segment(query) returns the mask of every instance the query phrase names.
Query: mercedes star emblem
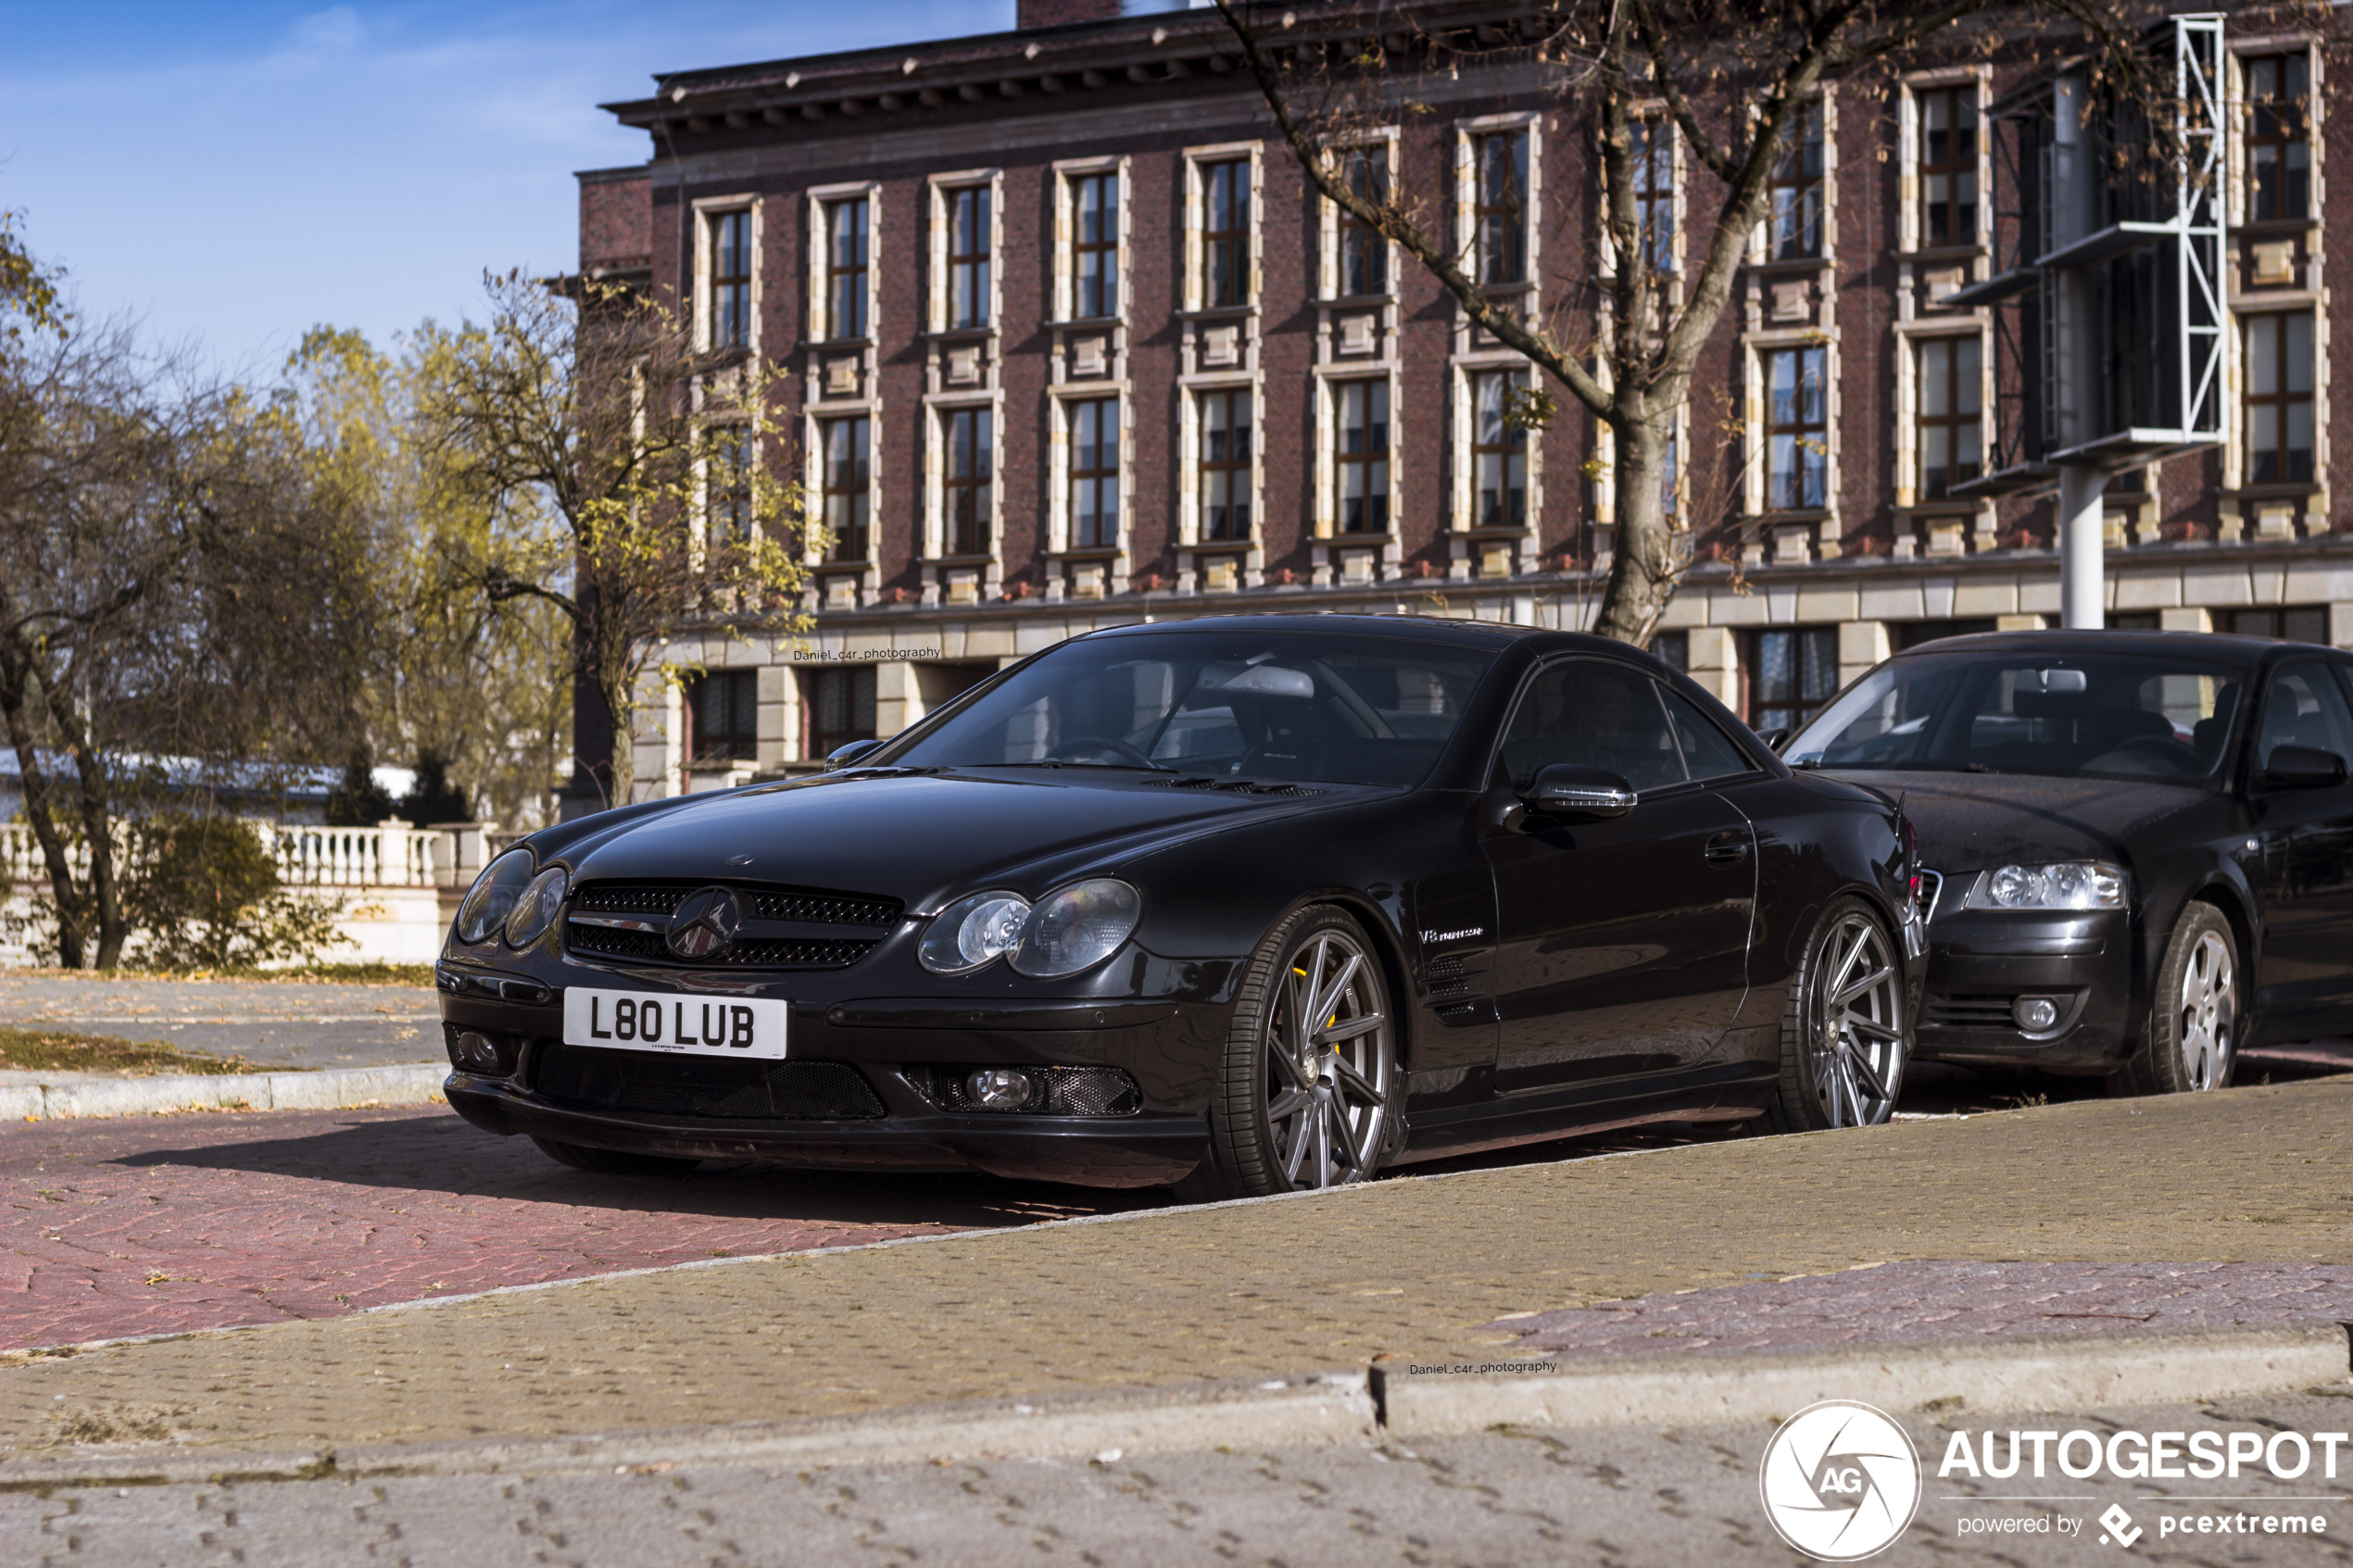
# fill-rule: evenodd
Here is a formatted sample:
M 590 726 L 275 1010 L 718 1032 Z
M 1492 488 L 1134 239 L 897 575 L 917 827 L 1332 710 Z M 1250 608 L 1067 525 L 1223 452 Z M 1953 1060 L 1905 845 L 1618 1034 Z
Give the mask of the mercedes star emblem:
M 736 895 L 725 887 L 709 886 L 692 893 L 680 903 L 672 916 L 667 934 L 667 946 L 679 958 L 695 960 L 711 958 L 726 947 L 735 938 L 742 921 Z

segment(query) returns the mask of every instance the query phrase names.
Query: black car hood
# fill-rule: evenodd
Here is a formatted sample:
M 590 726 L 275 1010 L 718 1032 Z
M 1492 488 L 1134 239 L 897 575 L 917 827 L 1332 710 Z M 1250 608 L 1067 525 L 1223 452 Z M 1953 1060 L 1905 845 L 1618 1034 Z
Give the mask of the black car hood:
M 1037 878 L 1060 878 L 1082 865 L 1106 865 L 1181 838 L 1387 790 L 1326 784 L 1306 797 L 1146 784 L 1130 776 L 1082 776 L 1026 770 L 1016 773 L 825 777 L 712 795 L 619 827 L 610 835 L 571 847 L 574 879 L 708 879 L 776 884 L 895 897 L 915 911 L 940 898 L 998 884 L 1038 895 Z
M 2125 843 L 2139 833 L 2206 799 L 2208 791 L 2159 782 L 1872 770 L 1836 776 L 1876 786 L 1897 797 L 1919 834 L 1920 864 L 1949 874 L 2012 864 L 2094 859 L 2131 865 Z

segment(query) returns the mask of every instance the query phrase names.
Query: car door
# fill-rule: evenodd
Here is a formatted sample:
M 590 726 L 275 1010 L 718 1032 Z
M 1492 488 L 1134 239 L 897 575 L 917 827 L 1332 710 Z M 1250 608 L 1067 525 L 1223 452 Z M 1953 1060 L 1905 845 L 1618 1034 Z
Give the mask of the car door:
M 1527 817 L 1494 822 L 1482 844 L 1495 880 L 1499 945 L 1495 959 L 1498 1090 L 1528 1089 L 1674 1071 L 1707 1057 L 1736 1016 L 1743 996 L 1755 872 L 1749 822 L 1709 783 L 1693 780 L 1659 684 L 1646 672 L 1603 658 L 1567 658 L 1531 674 L 1508 725 L 1497 766 L 1515 793 L 1525 791 L 1540 768 L 1564 762 L 1604 768 L 1623 777 L 1639 792 L 1634 809 L 1616 820 L 1577 821 Z
M 2262 780 L 2274 750 L 2285 745 L 2329 752 L 2353 766 L 2353 710 L 2335 671 L 2322 659 L 2297 659 L 2279 666 L 2267 684 L 2249 771 L 2250 807 L 2261 847 L 2259 880 L 2263 930 L 2254 996 L 2268 1038 L 2298 1037 L 2308 1029 L 2343 1032 L 2342 1008 L 2353 998 L 2353 782 L 2320 788 L 2270 789 Z

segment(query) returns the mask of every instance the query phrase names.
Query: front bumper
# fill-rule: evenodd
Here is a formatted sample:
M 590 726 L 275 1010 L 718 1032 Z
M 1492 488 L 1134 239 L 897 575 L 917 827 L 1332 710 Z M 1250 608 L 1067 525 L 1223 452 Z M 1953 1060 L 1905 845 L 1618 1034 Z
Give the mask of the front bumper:
M 2136 1041 L 2131 910 L 2035 913 L 1946 909 L 1942 898 L 1928 925 L 1928 975 L 1917 1035 L 1919 1059 L 1980 1065 L 2015 1065 L 2070 1074 L 2102 1074 L 2115 1071 Z M 2046 1028 L 2029 1032 L 2017 1022 L 2014 1009 L 2021 997 L 2049 998 L 2057 1006 L 2057 1020 Z M 1946 885 L 1957 890 L 1974 878 L 1954 876 Z

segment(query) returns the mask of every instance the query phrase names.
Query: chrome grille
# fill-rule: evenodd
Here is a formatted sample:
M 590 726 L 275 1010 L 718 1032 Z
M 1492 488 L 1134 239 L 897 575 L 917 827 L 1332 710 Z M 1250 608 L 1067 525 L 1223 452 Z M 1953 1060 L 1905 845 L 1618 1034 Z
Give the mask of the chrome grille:
M 745 922 L 733 942 L 708 959 L 688 961 L 671 952 L 665 936 L 668 918 L 688 896 L 711 883 L 589 882 L 575 890 L 566 923 L 567 949 L 582 955 L 686 967 L 811 969 L 839 969 L 856 963 L 878 945 L 900 921 L 904 907 L 896 899 L 822 890 L 728 884 L 740 899 Z

